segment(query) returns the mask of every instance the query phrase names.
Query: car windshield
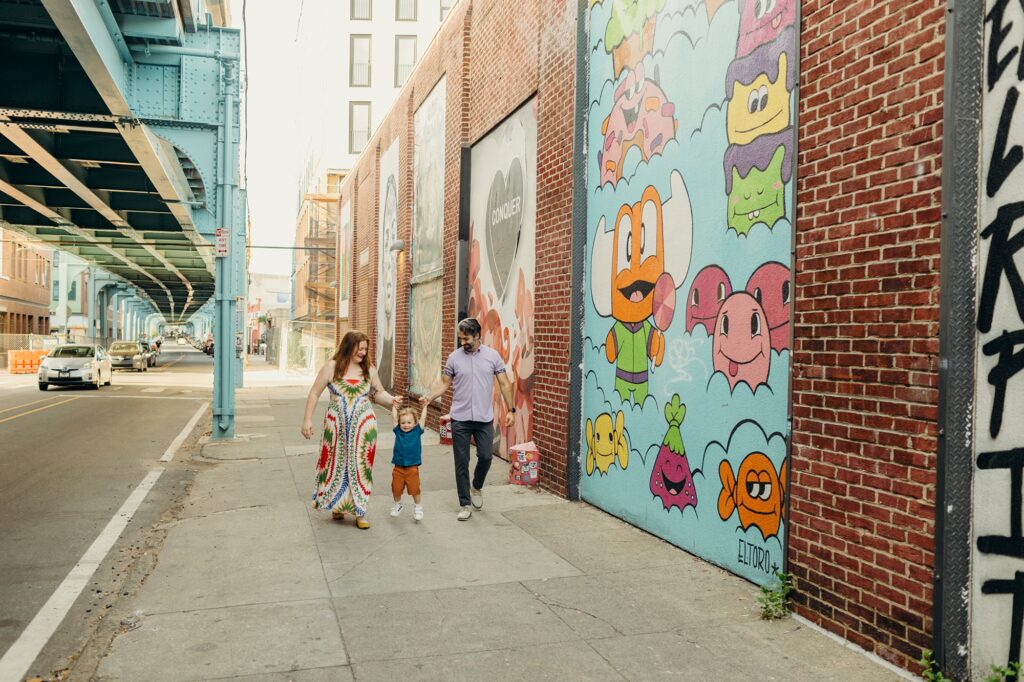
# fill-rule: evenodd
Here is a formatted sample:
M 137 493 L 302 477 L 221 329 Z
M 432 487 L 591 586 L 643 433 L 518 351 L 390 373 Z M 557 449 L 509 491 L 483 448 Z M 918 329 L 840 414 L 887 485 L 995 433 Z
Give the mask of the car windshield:
M 137 349 L 136 344 L 130 343 L 115 343 L 109 349 L 112 354 L 135 353 Z
M 85 358 L 94 356 L 94 348 L 89 346 L 59 346 L 50 353 L 50 357 L 65 358 Z

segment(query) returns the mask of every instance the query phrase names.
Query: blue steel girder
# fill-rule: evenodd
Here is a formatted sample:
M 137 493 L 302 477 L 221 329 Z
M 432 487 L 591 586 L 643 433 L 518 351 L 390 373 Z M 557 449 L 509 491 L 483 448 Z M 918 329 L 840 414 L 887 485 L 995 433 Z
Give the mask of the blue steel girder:
M 225 168 L 237 176 L 238 115 L 224 116 L 224 106 L 237 107 L 240 37 L 237 31 L 198 25 L 208 0 L 132 2 L 128 0 L 21 0 L 0 4 L 0 126 L 11 134 L 0 137 L 0 184 L 0 223 L 80 255 L 130 281 L 172 318 L 188 317 L 213 294 L 214 265 L 211 245 L 203 237 L 224 224 L 217 217 L 229 213 L 218 206 Z

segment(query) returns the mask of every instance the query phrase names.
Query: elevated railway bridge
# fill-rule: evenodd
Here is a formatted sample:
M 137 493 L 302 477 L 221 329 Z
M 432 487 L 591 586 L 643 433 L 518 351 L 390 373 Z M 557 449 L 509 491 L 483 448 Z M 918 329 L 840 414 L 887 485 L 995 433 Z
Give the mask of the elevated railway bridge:
M 167 324 L 184 326 L 196 315 L 212 314 L 217 353 L 214 392 L 214 438 L 231 438 L 234 431 L 234 389 L 241 384 L 241 360 L 233 350 L 241 345 L 245 290 L 246 208 L 239 182 L 241 35 L 229 25 L 227 0 L 0 0 L 0 228 L 13 230 L 38 243 L 73 254 L 113 275 L 103 285 L 132 293 Z

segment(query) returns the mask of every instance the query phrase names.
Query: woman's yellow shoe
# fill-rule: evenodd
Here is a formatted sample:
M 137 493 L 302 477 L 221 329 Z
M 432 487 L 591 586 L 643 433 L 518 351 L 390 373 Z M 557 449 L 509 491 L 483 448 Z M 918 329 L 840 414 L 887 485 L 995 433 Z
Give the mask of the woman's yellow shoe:
M 364 517 L 357 517 L 356 524 L 359 529 L 369 529 L 371 526 L 368 520 Z

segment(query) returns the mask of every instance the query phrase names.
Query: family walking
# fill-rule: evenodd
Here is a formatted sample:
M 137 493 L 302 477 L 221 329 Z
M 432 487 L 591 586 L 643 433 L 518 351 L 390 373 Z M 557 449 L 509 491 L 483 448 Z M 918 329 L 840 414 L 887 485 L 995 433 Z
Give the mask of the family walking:
M 394 502 L 390 515 L 398 516 L 402 510 L 401 494 L 407 491 L 414 501 L 414 521 L 420 521 L 424 514 L 420 498 L 421 439 L 427 406 L 453 386 L 451 420 L 456 483 L 459 502 L 458 521 L 470 520 L 473 509 L 483 509 L 482 489 L 492 460 L 493 423 L 492 396 L 495 380 L 509 409 L 505 425 L 512 426 L 515 411 L 513 388 L 499 354 L 481 343 L 481 327 L 475 319 L 467 318 L 458 323 L 459 348 L 448 356 L 439 385 L 420 399 L 420 414 L 408 406 L 400 408 L 396 399 L 382 387 L 375 367 L 369 364 L 369 338 L 359 330 L 346 332 L 335 355 L 320 370 L 308 394 L 301 432 L 307 440 L 314 434 L 312 420 L 316 405 L 325 388 L 331 395 L 324 421 L 312 502 L 314 509 L 329 511 L 336 520 L 353 513 L 359 528 L 368 530 L 367 509 L 372 489 L 372 469 L 376 451 L 378 429 L 372 402 L 391 408 L 395 427 L 392 486 Z M 477 461 L 471 482 L 469 472 L 471 436 L 477 445 Z

